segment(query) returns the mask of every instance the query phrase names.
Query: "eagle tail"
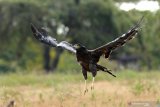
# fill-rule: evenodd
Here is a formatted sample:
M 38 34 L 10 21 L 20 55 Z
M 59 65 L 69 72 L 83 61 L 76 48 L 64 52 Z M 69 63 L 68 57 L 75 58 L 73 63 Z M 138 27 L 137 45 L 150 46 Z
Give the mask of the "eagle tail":
M 114 77 L 116 77 L 116 75 L 115 75 L 111 72 L 109 71 L 112 71 L 107 69 L 107 68 L 97 64 L 97 67 L 98 69 L 108 73 Z

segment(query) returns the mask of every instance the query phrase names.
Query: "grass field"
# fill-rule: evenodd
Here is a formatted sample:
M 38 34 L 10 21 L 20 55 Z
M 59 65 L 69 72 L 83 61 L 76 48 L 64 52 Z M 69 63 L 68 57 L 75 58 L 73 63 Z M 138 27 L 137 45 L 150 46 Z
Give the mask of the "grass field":
M 24 73 L 0 74 L 0 107 L 5 107 L 12 99 L 15 103 L 15 107 L 127 107 L 129 102 L 136 101 L 143 101 L 160 102 L 160 72 L 156 71 L 150 72 L 135 72 L 127 70 L 123 72 L 116 72 L 117 78 L 112 77 L 102 72 L 98 73 L 95 83 L 95 87 L 92 92 L 90 88 L 91 79 L 90 75 L 88 81 L 88 86 L 89 92 L 84 95 L 83 93 L 84 85 L 84 81 L 83 77 L 81 73 L 75 74 L 77 73 L 71 74 L 72 73 L 67 74 L 59 73 L 49 74 L 45 74 L 41 73 L 41 74 L 34 73 L 30 74 Z

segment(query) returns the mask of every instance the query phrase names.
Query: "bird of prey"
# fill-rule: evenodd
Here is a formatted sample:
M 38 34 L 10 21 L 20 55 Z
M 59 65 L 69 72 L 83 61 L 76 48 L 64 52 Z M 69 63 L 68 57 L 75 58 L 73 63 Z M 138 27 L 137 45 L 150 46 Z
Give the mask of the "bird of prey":
M 97 64 L 98 63 L 101 56 L 105 56 L 105 58 L 109 58 L 110 55 L 112 51 L 118 48 L 123 45 L 130 40 L 135 37 L 140 29 L 140 23 L 142 22 L 143 16 L 140 21 L 139 19 L 139 22 L 127 32 L 123 34 L 123 35 L 108 43 L 95 49 L 91 50 L 89 50 L 84 46 L 80 44 L 77 44 L 73 45 L 65 41 L 62 41 L 58 43 L 55 38 L 52 37 L 48 35 L 45 31 L 46 30 L 38 30 L 32 23 L 31 25 L 31 29 L 35 38 L 39 40 L 41 42 L 45 44 L 49 45 L 53 47 L 60 47 L 66 49 L 71 52 L 75 54 L 78 62 L 81 65 L 82 69 L 82 73 L 84 77 L 85 81 L 85 87 L 84 94 L 88 91 L 87 88 L 86 79 L 87 81 L 87 71 L 92 73 L 93 78 L 92 81 L 91 89 L 95 88 L 94 87 L 94 80 L 97 73 L 97 71 L 103 71 L 108 73 L 114 77 L 116 77 L 112 72 L 105 67 L 101 65 Z

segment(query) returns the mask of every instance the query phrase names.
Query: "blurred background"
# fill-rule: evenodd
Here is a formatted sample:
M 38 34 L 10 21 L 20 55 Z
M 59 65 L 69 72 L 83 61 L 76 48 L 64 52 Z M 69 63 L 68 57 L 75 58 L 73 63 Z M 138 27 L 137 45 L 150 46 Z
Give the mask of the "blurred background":
M 154 69 L 160 69 L 160 57 L 159 53 L 160 49 L 159 45 L 160 37 L 160 25 L 159 18 L 160 20 L 159 1 L 135 0 L 134 1 L 126 0 L 85 0 L 46 0 L 45 2 L 40 0 L 1 0 L 0 3 L 0 68 L 0 72 L 10 72 L 20 70 L 27 70 L 31 71 L 36 70 L 44 70 L 47 72 L 53 72 L 57 69 L 62 72 L 64 72 L 67 70 L 75 72 L 75 71 L 79 72 L 80 68 L 76 63 L 75 56 L 61 49 L 57 49 L 51 48 L 40 43 L 34 38 L 31 32 L 30 27 L 30 23 L 36 24 L 35 25 L 40 28 L 43 27 L 47 29 L 50 35 L 58 39 L 58 41 L 65 40 L 69 41 L 71 43 L 80 43 L 84 45 L 89 49 L 93 49 L 102 45 L 112 40 L 126 32 L 144 15 L 145 16 L 144 20 L 142 24 L 142 29 L 136 38 L 130 42 L 125 46 L 113 52 L 110 59 L 112 64 L 110 64 L 111 68 L 117 69 L 122 68 L 145 69 L 149 70 Z M 104 64 L 108 64 L 105 61 Z
M 152 100 L 160 101 L 158 86 L 159 77 L 160 61 L 160 5 L 160 0 L 44 0 L 0 0 L 0 75 L 0 86 L 20 86 L 21 88 L 17 90 L 12 89 L 2 89 L 0 94 L 3 98 L 2 105 L 12 98 L 16 99 L 22 107 L 28 104 L 33 107 L 38 107 L 42 106 L 47 107 L 47 104 L 52 104 L 52 102 L 46 102 L 54 99 L 55 98 L 59 105 L 63 105 L 63 101 L 65 101 L 71 93 L 65 93 L 65 87 L 72 87 L 74 89 L 76 89 L 71 86 L 80 87 L 75 85 L 69 86 L 65 83 L 73 83 L 75 82 L 80 84 L 83 79 L 81 72 L 81 67 L 77 64 L 76 57 L 72 54 L 65 50 L 50 47 L 41 43 L 34 38 L 30 28 L 30 23 L 32 23 L 39 28 L 44 27 L 52 37 L 56 38 L 59 41 L 65 40 L 73 44 L 79 43 L 85 46 L 89 49 L 93 49 L 105 44 L 113 40 L 127 31 L 136 24 L 141 17 L 144 16 L 144 20 L 141 26 L 142 28 L 137 37 L 122 47 L 113 52 L 109 60 L 101 59 L 100 63 L 113 71 L 117 71 L 115 74 L 119 76 L 115 79 L 107 75 L 96 76 L 98 81 L 107 80 L 112 83 L 97 83 L 97 87 L 104 86 L 104 89 L 115 89 L 113 93 L 108 90 L 98 94 L 100 96 L 104 99 L 105 93 L 112 93 L 111 97 L 106 97 L 107 101 L 112 102 L 110 106 L 116 107 L 116 104 L 124 106 L 129 101 L 133 101 L 130 99 L 138 98 L 143 99 L 148 97 L 153 98 Z M 43 93 L 34 89 L 32 86 L 33 92 L 37 92 L 38 103 L 35 105 L 30 104 L 30 100 L 25 101 L 26 96 L 21 94 L 18 90 L 30 90 L 21 86 L 29 86 L 33 84 L 40 87 L 40 90 L 44 86 L 52 87 L 53 85 L 58 87 L 54 87 L 54 92 L 59 93 L 54 96 L 47 97 L 47 93 L 44 99 Z M 93 106 L 94 102 L 89 103 L 83 102 L 83 98 L 79 99 L 73 96 L 80 95 L 76 93 L 70 96 L 78 102 L 75 104 L 84 103 L 79 107 Z M 119 88 L 123 90 L 122 92 L 130 94 L 122 95 L 115 91 Z M 95 102 L 97 100 L 94 94 L 88 97 Z M 110 103 L 108 103 L 102 100 L 100 107 L 105 106 Z M 41 75 L 38 73 L 51 73 L 55 72 L 50 75 Z M 81 94 L 81 87 L 76 90 Z M 116 100 L 114 103 L 115 98 L 121 98 L 124 100 Z M 114 83 L 119 86 L 110 85 Z M 47 89 L 44 93 L 51 91 Z M 119 74 L 118 71 L 125 71 Z M 19 102 L 24 101 L 23 105 Z M 128 89 L 133 91 L 129 92 L 128 93 Z M 34 99 L 35 95 L 31 95 Z M 44 105 L 39 102 L 46 103 Z M 59 83 L 63 85 L 58 86 Z M 151 87 L 155 87 L 152 90 Z M 26 93 L 31 93 L 32 93 L 27 91 Z M 73 90 L 68 91 L 72 92 Z

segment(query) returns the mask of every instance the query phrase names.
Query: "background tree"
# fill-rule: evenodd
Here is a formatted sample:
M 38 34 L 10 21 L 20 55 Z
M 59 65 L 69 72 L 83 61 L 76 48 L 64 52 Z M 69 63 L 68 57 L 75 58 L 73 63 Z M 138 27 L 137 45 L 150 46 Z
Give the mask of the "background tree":
M 68 1 L 60 0 L 46 0 L 45 2 L 37 0 L 2 0 L 0 3 L 0 25 L 1 23 L 0 32 L 0 71 L 8 71 L 16 69 L 25 69 L 29 70 L 38 69 L 38 70 L 43 68 L 47 71 L 53 71 L 59 66 L 63 68 L 62 60 L 66 54 L 66 52 L 61 49 L 51 49 L 47 46 L 41 44 L 34 39 L 31 33 L 30 27 L 30 23 L 34 23 L 37 27 L 43 27 L 47 29 L 50 35 L 54 36 L 59 41 L 66 40 L 72 43 L 80 43 L 86 46 L 91 49 L 95 48 L 104 44 L 112 40 L 128 30 L 135 23 L 145 14 L 145 19 L 143 27 L 142 25 L 142 30 L 138 37 L 131 42 L 125 47 L 124 47 L 112 53 L 112 58 L 116 58 L 122 56 L 120 55 L 128 54 L 141 56 L 141 67 L 144 68 L 149 67 L 147 68 L 158 69 L 160 61 L 158 60 L 160 57 L 159 52 L 160 50 L 159 45 L 160 35 L 159 31 L 160 27 L 159 22 L 160 14 L 160 10 L 154 13 L 146 11 L 142 12 L 134 10 L 127 12 L 119 10 L 119 8 L 114 4 L 118 2 L 129 1 L 127 0 L 116 1 L 108 0 L 66 0 Z M 72 56 L 68 60 L 74 61 L 73 60 Z M 67 53 L 68 57 L 69 57 L 70 53 Z M 73 67 L 75 65 L 68 65 Z

